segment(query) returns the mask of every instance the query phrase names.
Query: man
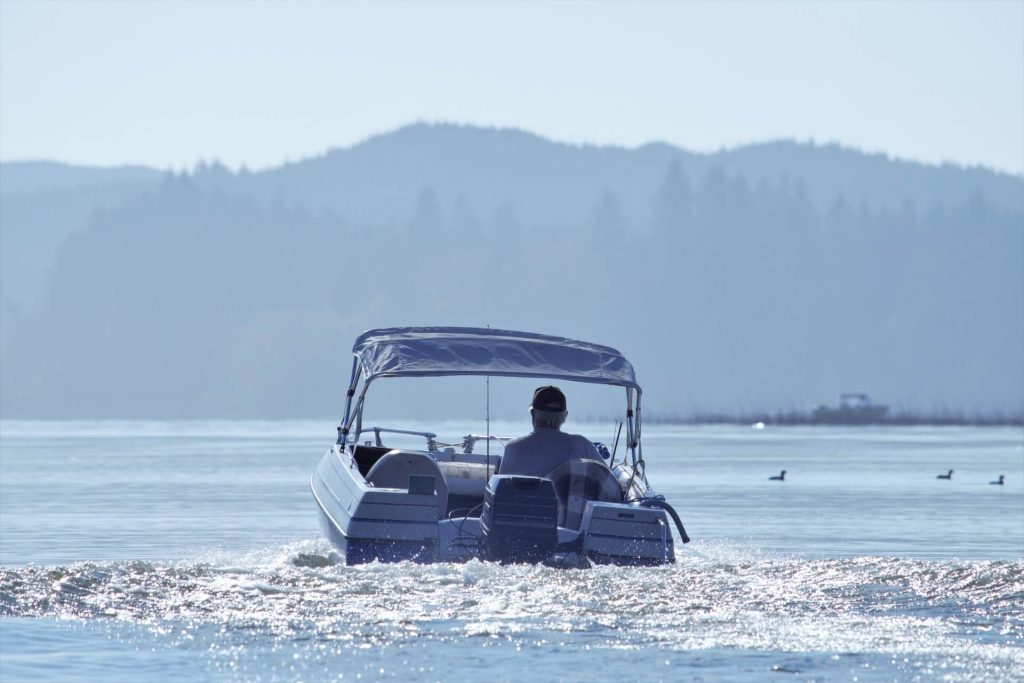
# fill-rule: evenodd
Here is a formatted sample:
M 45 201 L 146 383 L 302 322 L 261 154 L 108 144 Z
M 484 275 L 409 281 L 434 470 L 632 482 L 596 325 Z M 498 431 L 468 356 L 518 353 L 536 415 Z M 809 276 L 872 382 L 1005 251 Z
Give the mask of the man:
M 533 429 L 530 434 L 509 441 L 505 446 L 500 468 L 500 474 L 507 474 L 543 477 L 556 467 L 569 460 L 584 458 L 603 462 L 595 446 L 582 435 L 564 433 L 560 429 L 567 416 L 566 398 L 559 388 L 552 386 L 543 386 L 535 391 L 530 407 Z

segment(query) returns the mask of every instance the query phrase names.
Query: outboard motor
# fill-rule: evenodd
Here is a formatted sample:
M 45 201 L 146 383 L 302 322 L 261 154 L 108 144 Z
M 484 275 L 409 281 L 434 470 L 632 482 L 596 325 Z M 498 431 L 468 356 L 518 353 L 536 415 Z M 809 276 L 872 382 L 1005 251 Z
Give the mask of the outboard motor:
M 485 490 L 481 524 L 483 539 L 482 547 L 485 559 L 505 563 L 525 562 L 530 563 L 543 561 L 553 553 L 557 544 L 558 499 L 551 480 L 545 478 L 509 475 L 495 475 L 490 480 Z

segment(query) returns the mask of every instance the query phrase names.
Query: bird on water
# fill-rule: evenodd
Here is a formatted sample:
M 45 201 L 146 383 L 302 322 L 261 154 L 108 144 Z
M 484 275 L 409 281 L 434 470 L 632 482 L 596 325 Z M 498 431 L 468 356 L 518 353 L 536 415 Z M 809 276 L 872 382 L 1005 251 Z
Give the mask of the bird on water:
M 954 470 L 950 469 L 947 474 L 943 475 L 941 474 L 936 476 L 937 479 L 941 479 L 950 480 L 952 476 Z
M 1000 475 L 997 481 L 994 481 L 988 483 L 991 485 L 1000 485 L 1000 486 L 1004 485 L 1004 475 Z
M 782 470 L 780 474 L 776 476 L 772 476 L 768 479 L 771 480 L 784 481 L 786 470 Z

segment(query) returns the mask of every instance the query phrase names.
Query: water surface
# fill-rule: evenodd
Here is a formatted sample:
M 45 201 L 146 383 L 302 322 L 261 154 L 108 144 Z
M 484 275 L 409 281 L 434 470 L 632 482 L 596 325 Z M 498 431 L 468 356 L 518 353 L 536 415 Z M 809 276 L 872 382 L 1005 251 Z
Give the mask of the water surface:
M 0 428 L 0 680 L 473 680 L 751 680 L 977 680 L 1024 680 L 1024 438 L 1018 428 L 785 429 L 646 427 L 644 437 L 650 480 L 680 511 L 694 543 L 680 548 L 676 566 L 571 570 L 482 563 L 345 567 L 321 539 L 307 481 L 315 463 L 333 439 L 333 425 L 319 423 L 70 423 L 4 422 Z M 424 425 L 454 441 L 479 425 Z M 521 424 L 495 425 L 494 433 L 517 435 Z M 767 480 L 786 468 L 786 482 Z M 952 467 L 949 482 L 934 478 Z M 988 485 L 1003 473 L 1006 486 Z

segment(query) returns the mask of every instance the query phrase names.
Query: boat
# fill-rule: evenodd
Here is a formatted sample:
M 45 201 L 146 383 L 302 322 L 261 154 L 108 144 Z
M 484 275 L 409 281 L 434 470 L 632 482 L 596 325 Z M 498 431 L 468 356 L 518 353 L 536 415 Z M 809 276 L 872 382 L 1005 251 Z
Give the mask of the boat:
M 866 393 L 845 393 L 840 396 L 839 406 L 829 406 L 819 405 L 813 411 L 811 415 L 813 423 L 835 425 L 853 425 L 876 424 L 883 422 L 889 410 L 887 405 L 873 403 Z
M 592 564 L 659 565 L 676 562 L 673 525 L 683 543 L 690 542 L 681 519 L 672 506 L 649 486 L 641 444 L 641 390 L 630 362 L 614 348 L 550 335 L 485 328 L 457 327 L 398 327 L 367 330 L 353 344 L 352 369 L 337 439 L 318 462 L 310 481 L 323 532 L 349 565 L 373 562 L 462 562 L 474 559 L 504 563 L 539 563 L 578 567 Z M 607 385 L 625 392 L 625 407 L 612 448 L 598 444 L 603 460 L 569 460 L 541 478 L 500 473 L 500 449 L 507 439 L 489 434 L 468 434 L 447 444 L 434 432 L 376 425 L 367 418 L 368 390 L 380 379 L 442 378 L 456 376 L 513 377 Z M 392 447 L 398 439 L 419 447 Z M 625 431 L 621 453 L 617 441 Z

